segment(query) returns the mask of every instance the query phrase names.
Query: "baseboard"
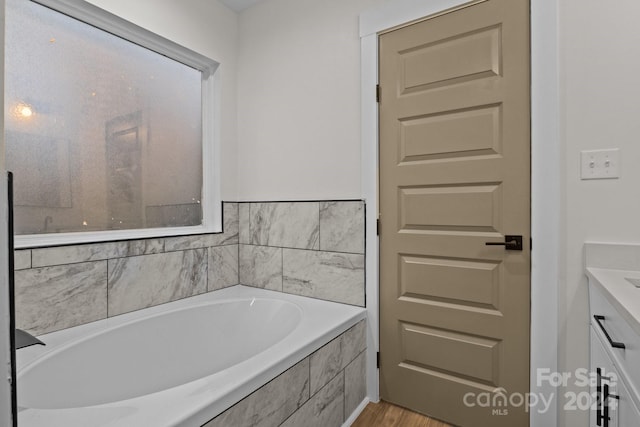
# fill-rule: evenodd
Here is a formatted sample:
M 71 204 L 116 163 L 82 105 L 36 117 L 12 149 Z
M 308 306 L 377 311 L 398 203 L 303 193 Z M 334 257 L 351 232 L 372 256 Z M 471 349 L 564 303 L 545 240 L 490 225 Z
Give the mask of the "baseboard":
M 366 397 L 351 414 L 347 420 L 343 423 L 342 427 L 350 427 L 352 424 L 358 417 L 365 408 L 370 401 L 369 401 L 368 397 Z

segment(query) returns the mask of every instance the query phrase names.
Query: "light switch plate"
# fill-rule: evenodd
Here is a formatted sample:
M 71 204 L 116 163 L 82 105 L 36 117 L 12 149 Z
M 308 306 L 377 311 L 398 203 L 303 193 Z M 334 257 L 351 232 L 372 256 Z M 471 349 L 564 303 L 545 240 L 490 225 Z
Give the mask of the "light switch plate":
M 581 151 L 581 179 L 585 180 L 592 179 L 614 179 L 619 178 L 620 173 L 619 156 L 619 149 L 614 149 Z

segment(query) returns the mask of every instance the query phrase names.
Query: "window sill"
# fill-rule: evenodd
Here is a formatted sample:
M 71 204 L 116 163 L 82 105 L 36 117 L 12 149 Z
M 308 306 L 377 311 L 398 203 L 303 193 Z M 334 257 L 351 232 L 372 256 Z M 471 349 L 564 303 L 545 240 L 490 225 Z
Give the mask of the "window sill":
M 180 236 L 205 234 L 218 233 L 222 233 L 221 227 L 192 226 L 188 227 L 158 228 L 123 230 L 84 232 L 56 233 L 46 234 L 21 235 L 15 236 L 15 249 L 29 249 L 45 247 L 93 243 L 98 243 L 116 241 L 145 239 Z

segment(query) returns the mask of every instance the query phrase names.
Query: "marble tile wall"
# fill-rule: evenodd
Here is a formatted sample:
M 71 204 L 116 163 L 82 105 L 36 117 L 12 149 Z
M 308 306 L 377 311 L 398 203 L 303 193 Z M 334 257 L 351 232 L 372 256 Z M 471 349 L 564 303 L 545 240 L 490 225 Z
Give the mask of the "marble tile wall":
M 317 202 L 239 202 L 239 275 L 241 284 L 354 305 L 365 306 L 365 206 L 363 201 L 321 201 Z
M 366 333 L 365 320 L 357 324 L 268 383 L 207 423 L 202 427 L 250 426 L 273 427 L 340 427 L 366 397 L 365 355 L 366 345 Z
M 20 250 L 15 251 L 16 315 L 17 327 L 38 335 L 175 300 L 234 285 L 239 284 L 238 257 L 238 203 L 223 203 L 223 233 L 149 239 Z
M 16 306 L 17 326 L 38 335 L 241 283 L 246 285 L 344 303 L 363 306 L 365 298 L 364 241 L 365 207 L 363 201 L 322 201 L 318 202 L 257 202 L 223 203 L 223 233 L 75 245 L 15 251 Z
M 17 327 L 39 335 L 241 283 L 247 285 L 356 305 L 364 306 L 364 229 L 365 207 L 362 201 L 340 201 L 336 202 L 312 202 L 224 203 L 224 233 L 78 245 L 15 251 Z M 366 345 L 365 320 L 356 325 L 211 421 L 205 426 L 340 426 L 366 397 L 365 349 Z

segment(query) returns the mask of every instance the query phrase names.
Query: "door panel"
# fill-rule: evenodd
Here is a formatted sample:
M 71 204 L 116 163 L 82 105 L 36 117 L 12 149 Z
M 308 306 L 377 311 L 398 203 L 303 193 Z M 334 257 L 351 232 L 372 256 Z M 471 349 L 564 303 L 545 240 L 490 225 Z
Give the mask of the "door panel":
M 439 367 L 442 371 L 451 372 L 496 386 L 497 374 L 496 369 L 498 353 L 499 341 L 450 331 L 405 323 L 401 323 L 401 339 L 404 344 L 403 355 L 403 362 L 407 365 L 431 367 Z M 474 364 L 465 363 L 467 358 L 474 359 Z M 430 351 L 435 348 L 440 351 Z M 465 355 L 460 358 L 456 355 Z
M 530 237 L 529 1 L 525 0 L 490 0 L 380 35 L 380 191 L 381 397 L 392 402 L 460 426 L 528 426 L 526 407 L 468 405 L 481 393 L 508 394 L 529 392 L 529 344 L 530 252 L 527 243 L 522 251 L 512 251 L 500 246 L 486 246 L 485 242 L 503 242 L 506 234 L 522 235 L 525 243 Z
M 409 118 L 400 121 L 401 130 L 400 149 L 400 162 L 405 163 L 426 160 L 435 160 L 441 158 L 496 155 L 501 154 L 501 110 L 499 105 L 488 105 L 462 110 Z M 433 140 L 427 141 L 421 137 L 425 134 L 433 135 Z
M 482 262 L 441 258 L 400 255 L 400 278 L 399 282 L 401 295 L 428 300 L 449 300 L 458 304 L 497 309 L 498 301 L 497 294 L 502 266 L 499 262 Z M 423 279 L 429 277 L 428 282 Z
M 500 27 L 497 26 L 454 36 L 450 38 L 409 48 L 398 52 L 402 71 L 401 84 L 401 94 L 432 89 L 436 87 L 499 75 L 500 71 Z M 459 60 L 464 57 L 464 61 Z
M 448 229 L 455 228 L 482 231 L 496 231 L 500 224 L 500 210 L 495 208 L 501 205 L 500 185 L 482 184 L 481 185 L 455 186 L 429 186 L 404 188 L 400 187 L 399 202 L 401 229 L 423 230 Z

